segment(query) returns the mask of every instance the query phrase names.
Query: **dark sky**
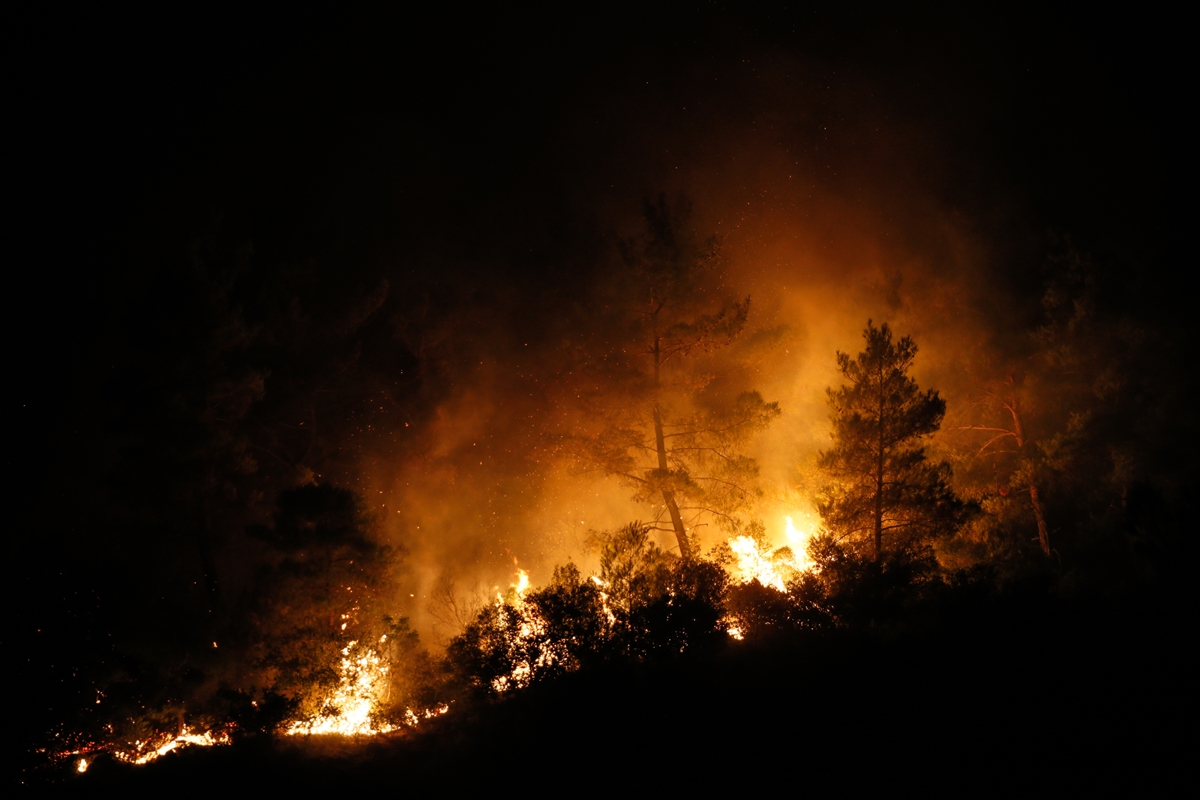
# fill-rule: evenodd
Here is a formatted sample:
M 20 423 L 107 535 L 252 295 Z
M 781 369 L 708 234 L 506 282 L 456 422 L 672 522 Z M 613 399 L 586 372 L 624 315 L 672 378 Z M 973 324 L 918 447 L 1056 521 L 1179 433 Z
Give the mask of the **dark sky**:
M 218 227 L 232 240 L 253 241 L 255 258 L 266 264 L 309 263 L 329 288 L 330 305 L 386 276 L 399 299 L 430 290 L 508 296 L 551 285 L 567 293 L 579 276 L 572 262 L 588 232 L 623 226 L 658 191 L 691 195 L 704 222 L 729 233 L 744 254 L 770 249 L 745 230 L 793 215 L 813 229 L 848 218 L 903 239 L 896 252 L 918 252 L 931 240 L 927 209 L 963 228 L 990 253 L 986 274 L 1003 296 L 1037 304 L 1047 232 L 1069 235 L 1109 279 L 1107 291 L 1134 314 L 1173 322 L 1192 305 L 1174 283 L 1182 241 L 1183 50 L 1179 22 L 1154 8 L 1108 13 L 1041 7 L 1025 13 L 1009 5 L 696 3 L 663 8 L 607 3 L 569 11 L 396 7 L 356 17 L 281 9 L 274 12 L 177 11 L 43 15 L 10 25 L 8 186 L 18 202 L 9 217 L 6 470 L 21 570 L 39 604 L 79 589 L 49 555 L 92 537 L 77 486 L 95 483 L 112 459 L 86 433 L 140 407 L 133 384 L 107 385 L 97 371 L 136 358 L 148 375 L 173 357 L 161 338 L 187 298 L 169 273 L 191 240 Z M 844 252 L 856 234 L 830 230 L 828 252 Z M 808 188 L 790 189 L 783 173 L 794 167 Z
M 19 199 L 13 236 L 16 330 L 31 337 L 15 353 L 18 362 L 42 369 L 48 334 L 62 337 L 77 354 L 79 331 L 106 327 L 112 302 L 145 290 L 144 303 L 160 303 L 146 283 L 162 259 L 214 214 L 254 241 L 261 258 L 318 259 L 327 270 L 423 273 L 529 272 L 529 241 L 547 242 L 557 227 L 594 221 L 602 226 L 660 189 L 704 192 L 686 179 L 749 127 L 777 124 L 773 145 L 805 156 L 814 185 L 847 194 L 835 176 L 856 169 L 898 197 L 904 184 L 1001 232 L 1066 232 L 1110 268 L 1129 271 L 1138 301 L 1156 303 L 1183 212 L 1175 201 L 1183 137 L 1179 30 L 1163 12 L 1079 14 L 1060 7 L 1020 13 L 1003 4 L 966 8 L 924 2 L 905 7 L 695 3 L 668 10 L 606 4 L 568 14 L 504 9 L 410 13 L 401 9 L 354 17 L 295 12 L 44 15 L 15 24 L 9 176 Z
M 446 236 L 467 256 L 521 237 L 511 229 L 564 204 L 595 208 L 602 189 L 644 192 L 662 181 L 664 153 L 708 130 L 774 115 L 795 121 L 789 147 L 811 147 L 813 132 L 869 116 L 874 124 L 915 128 L 930 139 L 924 150 L 909 140 L 896 148 L 932 192 L 970 211 L 988 208 L 997 191 L 1007 194 L 1029 220 L 1097 239 L 1096 248 L 1163 223 L 1167 204 L 1162 183 L 1183 133 L 1177 119 L 1179 59 L 1168 19 L 1078 14 L 1052 9 L 1024 15 L 1001 6 L 955 10 L 925 3 L 886 11 L 864 5 L 833 11 L 804 5 L 696 4 L 671 11 L 606 7 L 564 15 L 506 10 L 418 15 L 397 11 L 350 20 L 314 14 L 215 15 L 40 20 L 29 24 L 15 81 L 23 111 L 12 120 L 23 148 L 16 165 L 31 178 L 28 211 L 100 228 L 125 250 L 128 238 L 167 237 L 202 212 L 216 207 L 277 247 L 351 261 L 446 253 Z M 835 143 L 834 159 L 852 160 L 854 147 Z

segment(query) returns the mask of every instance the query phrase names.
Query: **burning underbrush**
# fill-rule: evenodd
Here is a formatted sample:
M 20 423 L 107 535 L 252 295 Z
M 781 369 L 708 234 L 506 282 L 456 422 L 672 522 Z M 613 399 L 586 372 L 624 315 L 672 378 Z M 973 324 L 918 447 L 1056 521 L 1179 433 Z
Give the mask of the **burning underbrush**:
M 812 561 L 787 546 L 771 549 L 761 524 L 715 548 L 709 558 L 684 560 L 666 553 L 650 540 L 650 527 L 634 523 L 616 531 L 594 534 L 590 544 L 600 555 L 600 574 L 585 578 L 573 563 L 557 568 L 549 585 L 530 591 L 523 570 L 519 582 L 480 613 L 450 645 L 447 658 L 459 686 L 484 695 L 500 695 L 604 661 L 643 661 L 709 650 L 780 625 L 813 626 L 817 621 L 806 598 L 817 587 Z M 786 519 L 788 536 L 798 547 L 806 547 L 811 536 L 798 533 L 790 517 Z
M 368 625 L 358 604 L 336 618 L 331 634 L 309 639 L 317 648 L 300 661 L 294 636 L 274 651 L 260 649 L 256 668 L 259 684 L 212 692 L 203 715 L 186 713 L 183 706 L 152 725 L 147 714 L 139 720 L 142 736 L 116 735 L 112 726 L 89 742 L 58 750 L 57 759 L 84 773 L 99 756 L 130 764 L 143 764 L 182 748 L 228 744 L 238 737 L 369 737 L 402 735 L 460 706 L 506 696 L 600 663 L 644 663 L 714 652 L 737 640 L 759 637 L 774 630 L 818 627 L 839 624 L 824 586 L 837 570 L 815 569 L 810 552 L 834 565 L 811 535 L 800 535 L 788 519 L 793 546 L 771 547 L 760 526 L 750 528 L 714 549 L 707 558 L 682 559 L 656 546 L 648 526 L 634 523 L 615 531 L 594 534 L 591 544 L 599 556 L 598 574 L 586 575 L 572 562 L 556 568 L 548 584 L 534 589 L 523 569 L 513 584 L 478 611 L 439 657 L 428 653 L 404 619 L 384 618 L 382 626 Z

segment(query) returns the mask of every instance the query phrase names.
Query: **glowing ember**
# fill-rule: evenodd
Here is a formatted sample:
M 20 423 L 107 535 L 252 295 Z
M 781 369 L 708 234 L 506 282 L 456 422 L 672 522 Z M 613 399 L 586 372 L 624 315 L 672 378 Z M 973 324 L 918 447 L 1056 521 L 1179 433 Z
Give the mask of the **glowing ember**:
M 121 761 L 137 765 L 143 765 L 171 752 L 189 746 L 203 746 L 226 745 L 232 743 L 228 731 L 213 732 L 207 731 L 198 735 L 185 725 L 179 735 L 162 734 L 143 741 L 136 741 L 132 751 L 115 750 L 112 756 Z M 86 766 L 81 769 L 77 768 L 81 772 L 85 770 Z
M 449 705 L 444 703 L 433 709 L 427 709 L 419 715 L 411 709 L 406 709 L 404 721 L 409 727 L 416 727 L 421 721 L 431 719 L 443 715 L 449 711 Z
M 385 699 L 388 689 L 387 674 L 389 669 L 374 650 L 366 648 L 352 655 L 358 645 L 358 641 L 350 641 L 342 651 L 339 685 L 321 713 L 313 719 L 293 722 L 284 733 L 291 735 L 333 734 L 347 736 L 363 736 L 389 732 L 394 728 L 387 724 L 377 724 L 374 719 L 380 704 Z
M 76 765 L 76 771 L 79 773 L 85 773 L 89 766 L 89 761 L 85 758 L 80 758 Z

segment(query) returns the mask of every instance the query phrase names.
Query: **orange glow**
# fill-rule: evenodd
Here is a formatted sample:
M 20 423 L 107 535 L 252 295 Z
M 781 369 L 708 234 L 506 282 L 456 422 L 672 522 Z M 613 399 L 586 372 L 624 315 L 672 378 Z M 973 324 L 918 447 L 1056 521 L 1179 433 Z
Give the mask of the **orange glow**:
M 342 649 L 339 684 L 322 713 L 312 719 L 294 721 L 284 732 L 288 735 L 332 734 L 346 736 L 367 736 L 390 732 L 394 726 L 376 721 L 381 703 L 385 699 L 388 688 L 387 678 L 389 670 L 376 651 L 370 648 L 358 649 L 358 641 L 351 641 Z M 380 639 L 381 645 L 386 639 L 386 635 Z

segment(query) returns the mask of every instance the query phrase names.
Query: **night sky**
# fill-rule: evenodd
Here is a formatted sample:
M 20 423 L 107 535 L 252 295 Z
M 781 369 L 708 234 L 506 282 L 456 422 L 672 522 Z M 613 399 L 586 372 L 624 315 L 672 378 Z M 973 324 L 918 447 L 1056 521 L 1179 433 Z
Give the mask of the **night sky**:
M 252 579 L 256 551 L 244 534 L 302 469 L 380 501 L 390 542 L 408 553 L 403 588 L 427 592 L 440 572 L 498 581 L 517 559 L 544 581 L 554 563 L 578 554 L 579 534 L 553 527 L 573 486 L 539 436 L 562 421 L 571 378 L 561 342 L 589 340 L 581 316 L 611 268 L 611 242 L 636 231 L 645 198 L 690 199 L 697 230 L 722 236 L 731 260 L 730 295 L 751 294 L 759 326 L 792 325 L 804 354 L 795 386 L 779 376 L 794 362 L 772 362 L 751 376 L 776 397 L 822 408 L 836 350 L 855 348 L 867 315 L 900 321 L 932 357 L 920 373 L 954 402 L 967 372 L 952 356 L 974 346 L 973 364 L 1006 352 L 1040 318 L 1047 254 L 1069 248 L 1090 258 L 1103 307 L 1157 343 L 1164 408 L 1177 409 L 1179 447 L 1194 437 L 1195 338 L 1186 332 L 1195 301 L 1185 290 L 1183 27 L 1163 9 L 1081 10 L 951 4 L 867 5 L 697 3 L 664 8 L 610 4 L 567 10 L 396 7 L 362 16 L 211 9 L 43 14 L 10 22 L 6 444 L 10 600 L 18 610 L 3 639 L 27 689 L 29 730 L 44 729 L 89 697 L 90 678 L 126 651 L 154 661 L 210 641 L 222 630 L 203 598 L 232 613 Z M 254 443 L 257 471 L 242 484 L 225 478 L 224 435 Z M 1195 485 L 1179 453 L 1160 448 L 1154 467 L 1174 486 Z M 235 423 L 212 422 L 215 390 L 252 397 Z M 623 499 L 577 503 L 599 519 L 620 522 Z M 792 451 L 762 460 L 769 476 L 787 475 Z M 245 350 L 213 344 L 222 335 L 258 337 Z M 783 434 L 804 442 L 804 419 L 784 417 Z

